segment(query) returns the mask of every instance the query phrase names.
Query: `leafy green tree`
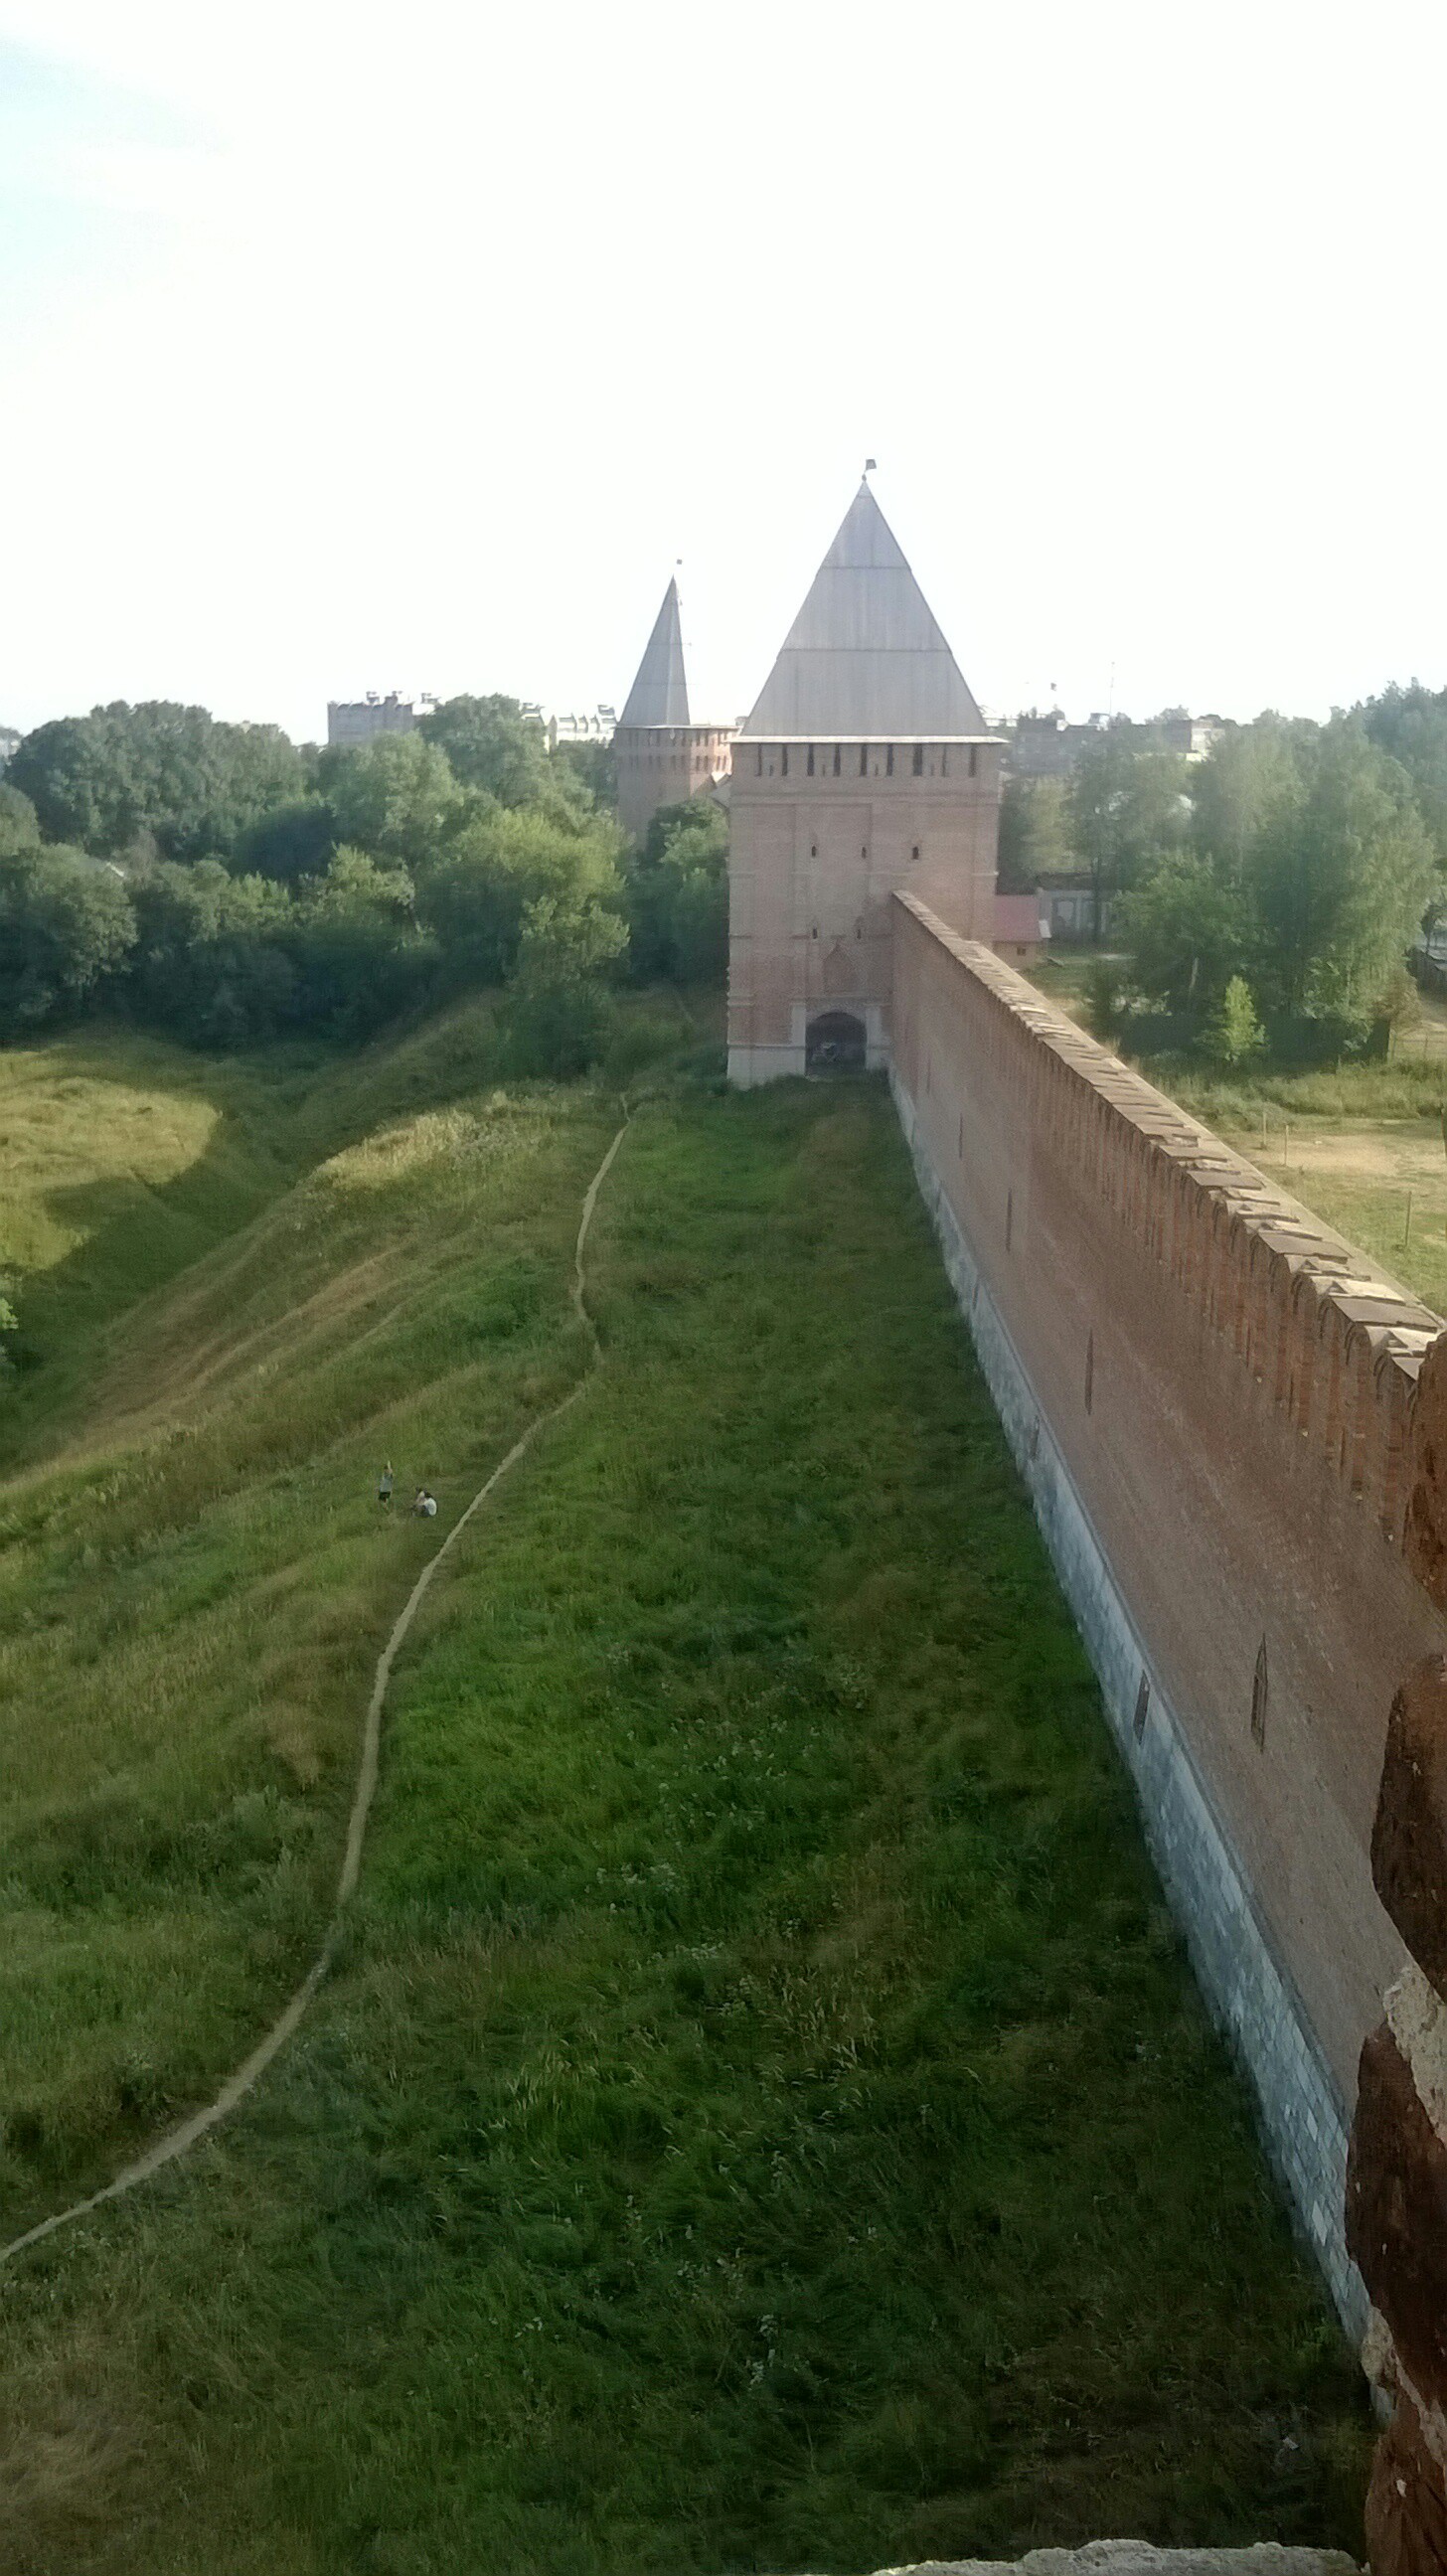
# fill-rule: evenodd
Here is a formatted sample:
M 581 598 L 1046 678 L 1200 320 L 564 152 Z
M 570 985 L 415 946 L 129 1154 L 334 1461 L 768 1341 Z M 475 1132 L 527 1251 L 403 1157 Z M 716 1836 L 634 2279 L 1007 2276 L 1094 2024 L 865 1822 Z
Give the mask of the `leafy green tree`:
M 333 749 L 323 753 L 319 769 L 322 792 L 331 810 L 335 840 L 414 869 L 434 861 L 464 818 L 466 803 L 443 750 L 419 731 L 405 735 L 386 735 L 358 749 Z
M 450 983 L 505 983 L 516 968 L 528 909 L 546 897 L 571 910 L 597 909 L 616 920 L 623 904 L 617 861 L 622 837 L 608 819 L 594 814 L 579 825 L 538 808 L 498 809 L 473 813 L 436 862 L 417 876 L 417 918 L 438 943 Z
M 1253 844 L 1248 870 L 1260 933 L 1260 975 L 1269 997 L 1285 1012 L 1337 1016 L 1362 1028 L 1370 1023 L 1394 968 L 1399 965 L 1423 913 L 1434 880 L 1434 854 L 1405 771 L 1370 741 L 1358 717 L 1337 717 L 1297 752 L 1295 791 L 1275 801 Z
M 324 874 L 308 878 L 298 888 L 281 937 L 297 979 L 292 1008 L 297 1019 L 340 1037 L 357 1037 L 415 999 L 436 967 L 437 949 L 415 931 L 413 884 L 406 871 L 344 846 L 334 853 Z
M 1360 712 L 1367 736 L 1401 765 L 1412 781 L 1418 809 L 1433 844 L 1440 874 L 1447 880 L 1447 690 L 1433 693 L 1414 680 L 1408 687 L 1392 685 L 1378 697 L 1367 701 Z
M 1253 928 L 1249 899 L 1239 878 L 1184 850 L 1164 860 L 1139 888 L 1119 899 L 1115 930 L 1129 956 L 1132 983 L 1149 999 L 1177 1012 L 1197 1011 L 1219 1002 L 1226 986 L 1252 954 Z
M 1042 875 L 1064 871 L 1070 864 L 1070 802 L 1065 782 L 1052 779 L 1011 778 L 1005 782 L 1000 805 L 998 883 L 1002 892 L 1032 892 Z
M 1285 721 L 1268 712 L 1251 724 L 1235 727 L 1221 737 L 1191 773 L 1192 806 L 1191 835 L 1193 846 L 1220 870 L 1240 876 L 1272 812 L 1295 796 L 1299 775 L 1299 758 L 1307 753 L 1318 729 L 1312 724 Z
M 1071 785 L 1070 826 L 1075 852 L 1090 874 L 1095 937 L 1101 936 L 1105 898 L 1140 882 L 1167 852 L 1181 845 L 1188 827 L 1187 768 L 1182 756 L 1159 750 L 1136 748 L 1125 731 L 1111 729 L 1086 748 Z
M 603 1052 L 613 1017 L 605 979 L 626 948 L 627 932 L 623 919 L 594 902 L 548 893 L 529 903 L 523 920 L 516 971 L 500 1017 L 508 1061 L 516 1072 L 567 1078 L 583 1071 Z
M 218 1046 L 247 1043 L 274 1030 L 290 1017 L 296 977 L 283 940 L 291 918 L 291 899 L 284 888 L 259 876 L 236 878 L 217 860 L 204 860 L 188 867 L 161 860 L 136 870 L 131 879 L 138 933 L 132 976 L 137 1005 L 149 1021 L 193 1043 Z
M 1203 1042 L 1212 1059 L 1225 1067 L 1236 1068 L 1261 1052 L 1265 1043 L 1265 1033 L 1256 1011 L 1249 985 L 1239 974 L 1230 977 L 1217 1009 L 1208 1023 Z
M 728 819 L 722 809 L 707 798 L 656 811 L 636 853 L 624 864 L 632 972 L 641 981 L 663 978 L 684 983 L 720 982 L 726 970 L 728 949 Z
M 0 860 L 0 1027 L 25 1027 L 91 1002 L 124 968 L 138 934 L 129 889 L 116 870 L 72 848 L 30 846 Z
M 308 796 L 277 806 L 242 832 L 231 859 L 236 873 L 258 873 L 288 884 L 326 872 L 335 842 L 335 828 L 331 807 L 320 796 Z
M 22 850 L 37 846 L 41 838 L 34 808 L 27 797 L 4 781 L 0 781 L 0 858 L 11 856 Z
M 616 757 L 611 742 L 588 741 L 559 744 L 552 757 L 551 770 L 558 778 L 566 778 L 570 772 L 593 803 L 608 812 L 615 812 L 617 804 L 617 770 Z
M 518 700 L 502 695 L 476 696 L 461 695 L 445 701 L 421 718 L 420 735 L 443 752 L 457 781 L 511 808 L 544 801 L 548 787 L 550 763 L 547 736 L 538 718 L 524 716 Z
M 232 851 L 241 833 L 264 812 L 302 793 L 304 776 L 300 755 L 276 726 L 220 723 L 204 709 L 166 702 L 114 703 L 80 718 L 57 719 L 25 737 L 7 768 L 8 782 L 30 798 L 46 837 L 74 843 L 96 855 L 120 857 L 149 835 L 161 855 L 179 860 Z

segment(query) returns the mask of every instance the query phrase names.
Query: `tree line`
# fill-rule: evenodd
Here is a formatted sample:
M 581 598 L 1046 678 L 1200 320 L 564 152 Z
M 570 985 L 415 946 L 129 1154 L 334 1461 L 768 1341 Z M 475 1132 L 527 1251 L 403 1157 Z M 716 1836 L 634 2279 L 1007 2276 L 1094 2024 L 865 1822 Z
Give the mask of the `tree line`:
M 1351 1045 L 1407 1007 L 1406 954 L 1424 921 L 1447 911 L 1447 691 L 1431 693 L 1414 682 L 1317 723 L 1268 713 L 1226 731 L 1198 763 L 1164 750 L 1146 727 L 1112 727 L 1087 749 L 1071 781 L 1011 781 L 1002 809 L 1002 882 L 1034 883 L 1040 874 L 1073 868 L 1089 879 L 1098 925 L 1109 901 L 1111 945 L 1121 952 L 1119 976 L 1102 973 L 1096 1000 L 1100 1016 L 1115 1023 L 1132 1004 L 1171 1014 L 1227 1061 L 1259 1049 L 1269 1027 L 1284 1034 L 1313 1024 L 1328 1044 Z
M 593 745 L 550 753 L 545 732 L 512 698 L 458 696 L 427 713 L 417 731 L 349 749 L 296 746 L 275 726 L 223 724 L 198 707 L 115 704 L 41 726 L 23 739 L 0 783 L 0 1025 L 12 1036 L 96 1012 L 120 1012 L 194 1045 L 231 1048 L 302 1029 L 355 1041 L 398 1014 L 476 987 L 502 988 L 504 1027 L 522 1070 L 578 1071 L 603 1047 L 619 978 L 702 980 L 720 975 L 726 950 L 726 822 L 713 808 L 683 808 L 656 818 L 641 848 L 628 848 L 609 804 L 610 778 Z

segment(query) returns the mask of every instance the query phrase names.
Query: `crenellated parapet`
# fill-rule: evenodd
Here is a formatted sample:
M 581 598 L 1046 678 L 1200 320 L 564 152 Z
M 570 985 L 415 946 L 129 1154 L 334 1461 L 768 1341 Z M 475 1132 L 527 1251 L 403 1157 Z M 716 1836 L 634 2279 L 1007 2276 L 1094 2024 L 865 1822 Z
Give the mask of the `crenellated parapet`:
M 1402 1545 L 1408 1505 L 1407 1462 L 1419 1373 L 1443 1321 L 1365 1256 L 1057 1010 L 985 946 L 962 938 L 910 893 L 894 898 L 965 975 L 952 1000 L 984 1023 L 977 1037 L 1003 1078 L 1027 1090 L 1031 1123 L 1078 1172 L 1081 1188 L 1118 1219 L 1255 1382 L 1395 1544 Z M 1414 1567 L 1440 1607 L 1447 1607 L 1447 1404 L 1445 1397 L 1432 1457 L 1440 1463 L 1442 1540 L 1413 1524 Z M 912 1093 L 932 1091 L 932 1066 L 915 1060 L 921 1045 L 910 982 L 896 985 L 894 1049 Z M 1430 1581 L 1423 1568 L 1433 1547 L 1439 1549 Z

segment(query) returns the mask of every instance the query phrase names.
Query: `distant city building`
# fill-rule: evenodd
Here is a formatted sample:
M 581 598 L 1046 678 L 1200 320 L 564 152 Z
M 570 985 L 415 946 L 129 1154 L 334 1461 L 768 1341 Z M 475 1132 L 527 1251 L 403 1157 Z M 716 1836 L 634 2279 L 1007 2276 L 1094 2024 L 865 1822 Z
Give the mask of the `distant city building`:
M 605 746 L 612 742 L 617 722 L 616 710 L 612 705 L 600 704 L 590 712 L 564 712 L 547 709 L 539 703 L 525 703 L 522 708 L 523 715 L 541 723 L 547 735 L 550 751 L 556 751 L 559 746 L 590 744 Z
M 1021 713 L 1006 729 L 1005 775 L 1018 779 L 1069 779 L 1087 748 L 1110 732 L 1142 749 L 1154 745 L 1193 760 L 1202 759 L 1230 727 L 1230 721 L 1215 714 L 1192 716 L 1185 708 L 1168 708 L 1144 724 L 1094 711 L 1085 723 L 1071 723 L 1058 707 L 1042 713 L 1034 709 Z
M 2 772 L 19 747 L 23 737 L 18 729 L 0 726 L 0 772 Z
M 383 696 L 371 691 L 360 701 L 327 703 L 327 745 L 348 748 L 360 747 L 384 735 L 412 733 L 434 702 L 428 695 L 406 700 L 395 691 Z
M 685 671 L 677 584 L 671 579 L 628 699 L 614 731 L 619 819 L 629 835 L 640 836 L 656 811 L 714 789 L 729 776 L 734 728 L 691 723 Z

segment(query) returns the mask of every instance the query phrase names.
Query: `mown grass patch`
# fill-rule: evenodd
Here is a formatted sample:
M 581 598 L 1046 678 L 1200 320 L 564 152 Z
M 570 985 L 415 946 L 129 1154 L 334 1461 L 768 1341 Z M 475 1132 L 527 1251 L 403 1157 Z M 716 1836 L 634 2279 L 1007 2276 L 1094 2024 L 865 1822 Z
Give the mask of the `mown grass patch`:
M 592 1257 L 606 1362 L 585 1400 L 548 1434 L 449 1576 L 397 1685 L 381 1804 L 343 1969 L 260 2096 L 191 2164 L 30 2259 L 6 2282 L 0 2532 L 18 2569 L 416 2573 L 496 2567 L 516 2576 L 869 2566 L 1137 2530 L 1155 2539 L 1354 2538 L 1368 2427 L 1356 2373 L 1270 2187 L 1243 2090 L 1210 2032 L 1153 1884 L 1088 1673 L 956 1317 L 882 1092 L 866 1085 L 725 1099 L 686 1090 L 641 1108 L 600 1207 Z M 538 1110 L 550 1138 L 512 1183 L 477 1292 L 506 1307 L 521 1263 L 551 1313 L 607 1104 L 581 1091 Z M 281 1355 L 282 1419 L 327 1422 L 336 1372 L 361 1371 L 374 1426 L 391 1397 L 367 1304 Z M 409 1148 L 361 1147 L 339 1222 L 375 1255 L 389 1191 L 419 1188 L 440 1131 L 424 1119 Z M 361 1618 L 352 1452 L 306 1504 L 329 1590 Z M 504 1337 L 427 1397 L 501 1440 L 511 1392 Z M 465 1228 L 470 1197 L 448 1143 L 431 1233 Z M 523 1366 L 539 1384 L 564 1356 L 556 1340 Z M 430 1277 L 414 1323 L 432 1358 Z

